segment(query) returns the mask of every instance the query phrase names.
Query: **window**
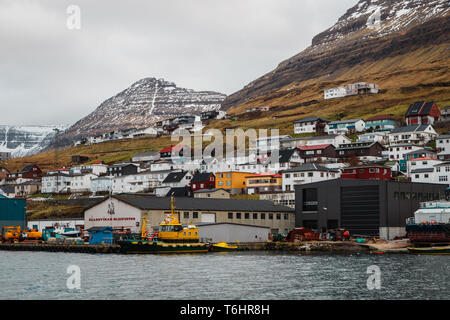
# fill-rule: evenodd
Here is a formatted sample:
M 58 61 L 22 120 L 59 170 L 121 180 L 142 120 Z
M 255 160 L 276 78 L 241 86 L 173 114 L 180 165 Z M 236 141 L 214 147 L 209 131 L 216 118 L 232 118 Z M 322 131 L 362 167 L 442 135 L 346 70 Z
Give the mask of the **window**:
M 184 212 L 184 217 L 185 219 L 189 219 L 190 215 L 189 212 Z
M 236 219 L 241 219 L 241 213 L 236 213 Z
M 284 220 L 289 220 L 289 214 L 284 214 Z
M 281 214 L 276 214 L 276 218 L 277 220 L 281 220 Z
M 261 220 L 265 220 L 266 218 L 266 217 L 265 213 L 261 213 Z
M 253 214 L 253 219 L 256 220 L 258 219 L 258 214 L 256 213 Z
M 273 214 L 269 214 L 269 220 L 273 220 Z
M 250 214 L 249 213 L 245 213 L 245 219 L 250 219 Z
M 198 219 L 198 212 L 193 212 L 193 219 Z
M 233 213 L 228 213 L 228 219 L 233 219 Z

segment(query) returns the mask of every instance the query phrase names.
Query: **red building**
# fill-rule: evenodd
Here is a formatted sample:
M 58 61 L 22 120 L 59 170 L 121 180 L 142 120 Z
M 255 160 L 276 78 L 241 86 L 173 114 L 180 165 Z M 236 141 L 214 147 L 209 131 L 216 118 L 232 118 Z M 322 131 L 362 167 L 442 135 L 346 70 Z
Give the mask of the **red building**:
M 0 180 L 5 180 L 8 176 L 9 172 L 7 168 L 6 167 L 0 166 Z
M 182 157 L 183 155 L 183 150 L 184 146 L 182 145 L 175 145 L 177 146 L 172 146 L 164 148 L 159 152 L 160 154 L 160 158 L 162 159 L 174 157 L 178 157 L 178 156 Z
M 429 124 L 433 124 L 440 120 L 441 113 L 437 105 L 433 102 L 427 102 L 419 101 L 421 102 L 416 102 L 409 107 L 407 111 L 405 116 L 407 125 Z
M 391 168 L 386 166 L 369 165 L 367 166 L 348 167 L 343 169 L 341 176 L 342 179 L 351 179 L 372 180 L 379 180 L 390 181 L 392 176 Z
M 215 175 L 212 173 L 196 173 L 191 180 L 190 185 L 191 188 L 193 192 L 200 190 L 210 189 L 214 189 L 215 187 Z
M 43 174 L 40 168 L 35 164 L 32 164 L 25 167 L 19 172 L 10 173 L 8 176 L 8 179 L 13 180 L 20 178 L 25 179 L 32 179 L 36 180 L 41 178 Z

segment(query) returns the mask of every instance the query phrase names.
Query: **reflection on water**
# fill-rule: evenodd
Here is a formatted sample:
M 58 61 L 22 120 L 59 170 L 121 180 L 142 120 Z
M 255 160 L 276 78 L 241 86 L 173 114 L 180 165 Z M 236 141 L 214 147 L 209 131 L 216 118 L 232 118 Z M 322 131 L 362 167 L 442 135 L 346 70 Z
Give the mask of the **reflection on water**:
M 222 299 L 226 300 L 245 299 L 289 300 L 306 299 L 450 299 L 450 256 L 378 255 L 357 254 L 341 255 L 331 255 L 325 254 L 315 255 L 257 252 L 193 255 L 100 255 L 38 252 L 0 252 L 0 299 L 185 299 Z M 69 276 L 66 272 L 68 265 L 78 265 L 81 269 L 81 289 L 73 291 L 67 289 L 66 282 Z M 381 270 L 381 290 L 367 290 L 367 267 L 377 265 Z

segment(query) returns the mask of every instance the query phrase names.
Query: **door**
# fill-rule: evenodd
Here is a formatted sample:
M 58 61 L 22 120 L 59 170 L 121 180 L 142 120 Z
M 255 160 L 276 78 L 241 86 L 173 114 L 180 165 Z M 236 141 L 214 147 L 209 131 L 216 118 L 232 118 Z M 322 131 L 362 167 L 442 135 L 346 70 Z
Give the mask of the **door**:
M 202 213 L 201 218 L 201 222 L 204 223 L 215 223 L 216 221 L 216 214 L 214 213 Z

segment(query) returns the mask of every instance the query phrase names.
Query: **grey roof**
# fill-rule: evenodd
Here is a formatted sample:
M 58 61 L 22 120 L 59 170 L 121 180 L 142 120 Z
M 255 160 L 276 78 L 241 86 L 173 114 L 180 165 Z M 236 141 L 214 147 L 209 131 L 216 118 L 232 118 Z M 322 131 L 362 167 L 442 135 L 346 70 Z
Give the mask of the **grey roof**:
M 436 138 L 437 139 L 445 139 L 450 138 L 450 134 L 445 134 L 447 135 L 441 135 Z
M 15 193 L 15 188 L 12 186 L 0 186 L 0 190 L 4 191 L 3 192 L 8 194 Z
M 351 123 L 355 123 L 362 120 L 363 119 L 350 119 L 348 120 L 333 121 L 328 124 L 342 124 Z
M 303 165 L 286 170 L 283 171 L 283 173 L 296 172 L 316 171 L 336 172 L 340 172 L 337 170 L 332 169 L 316 164 L 312 163 L 308 163 Z
M 436 154 L 436 152 L 431 149 L 418 149 L 420 150 L 413 151 L 406 153 L 407 155 L 411 154 L 422 153 L 431 153 Z
M 419 169 L 411 170 L 411 173 L 430 173 L 434 172 L 434 168 L 421 168 L 423 169 Z
M 194 193 L 205 193 L 221 191 L 221 190 L 226 192 L 229 193 L 229 191 L 225 189 L 221 188 L 215 188 L 211 189 L 202 189 L 194 191 Z
M 333 139 L 340 135 L 332 134 L 331 135 L 317 136 L 312 136 L 296 138 L 287 138 L 280 140 L 283 142 L 290 141 L 294 141 L 311 140 L 324 140 Z
M 315 122 L 313 121 L 316 121 L 331 122 L 331 121 L 326 119 L 315 116 L 311 117 L 310 117 L 303 119 L 298 120 L 293 123 Z
M 175 201 L 175 206 L 176 210 L 209 211 L 237 211 L 241 212 L 245 211 L 250 212 L 294 212 L 294 209 L 286 206 L 274 205 L 273 201 L 263 200 L 229 199 L 178 198 Z M 146 197 L 135 196 L 135 197 L 116 195 L 118 196 L 112 196 L 130 205 L 138 208 L 142 210 L 170 210 L 170 198 Z
M 169 174 L 168 175 L 163 182 L 164 183 L 174 183 L 179 182 L 186 176 L 187 172 L 188 171 L 183 171 L 181 172 L 173 172 Z
M 337 150 L 336 151 L 350 150 L 355 149 L 365 149 L 370 148 L 375 145 L 378 144 L 384 148 L 379 142 L 373 142 L 371 143 L 355 143 L 340 145 L 340 147 L 335 149 Z
M 196 183 L 203 182 L 209 179 L 212 174 L 213 173 L 196 173 L 193 177 L 191 181 L 192 183 Z
M 391 133 L 395 134 L 396 133 L 415 132 L 422 132 L 426 130 L 430 125 L 426 124 L 424 125 L 412 125 L 400 127 L 398 127 L 392 130 Z
M 279 150 L 279 157 L 278 162 L 280 163 L 284 163 L 289 162 L 291 158 L 297 150 L 297 149 L 293 148 L 295 149 L 289 149 Z

